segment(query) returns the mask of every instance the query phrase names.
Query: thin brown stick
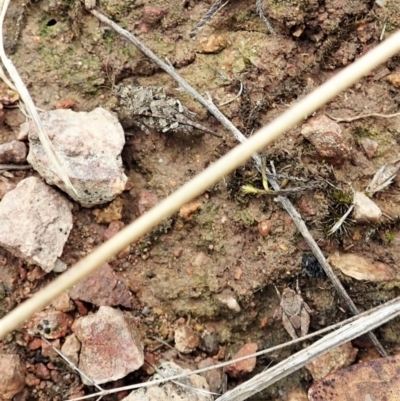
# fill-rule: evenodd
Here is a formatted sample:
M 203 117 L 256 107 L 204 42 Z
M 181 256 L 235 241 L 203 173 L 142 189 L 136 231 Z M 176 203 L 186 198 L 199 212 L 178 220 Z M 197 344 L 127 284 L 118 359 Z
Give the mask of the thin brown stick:
M 325 112 L 326 115 L 331 119 L 337 122 L 350 122 L 365 118 L 373 117 L 386 118 L 392 118 L 398 116 L 400 116 L 400 112 L 392 114 L 385 114 L 375 113 L 363 114 L 351 117 L 346 118 L 340 117 L 333 117 L 332 115 Z
M 239 142 L 244 143 L 247 139 L 219 110 L 214 104 L 211 99 L 207 100 L 202 96 L 176 72 L 172 65 L 168 64 L 163 61 L 132 34 L 121 27 L 96 10 L 89 11 L 100 20 L 108 25 L 127 40 L 133 44 L 174 79 L 178 82 L 178 84 L 206 108 L 226 128 L 231 132 Z M 276 200 L 280 202 L 291 217 L 329 278 L 337 291 L 348 307 L 353 314 L 358 314 L 359 312 L 356 306 L 333 271 L 316 242 L 307 228 L 300 215 L 287 197 L 279 196 Z M 373 333 L 369 333 L 370 338 L 380 355 L 387 356 L 385 349 Z M 257 153 L 252 156 L 258 170 L 262 171 L 262 164 L 260 156 Z M 276 181 L 269 175 L 269 181 L 274 190 L 279 191 L 280 187 Z M 266 171 L 271 174 L 269 170 Z

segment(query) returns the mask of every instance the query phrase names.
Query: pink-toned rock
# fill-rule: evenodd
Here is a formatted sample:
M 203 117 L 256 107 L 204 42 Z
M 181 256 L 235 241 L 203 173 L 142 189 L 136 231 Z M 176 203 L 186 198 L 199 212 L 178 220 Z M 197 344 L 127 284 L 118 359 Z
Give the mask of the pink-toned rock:
M 69 293 L 63 292 L 55 299 L 53 301 L 51 305 L 58 311 L 64 312 L 68 312 L 74 310 L 74 305 L 68 294 Z
M 375 359 L 353 365 L 349 367 L 330 374 L 320 381 L 315 381 L 309 389 L 308 396 L 309 401 L 383 401 L 398 401 L 400 392 L 400 378 L 399 374 L 400 364 L 400 354 L 396 355 Z
M 333 121 L 323 114 L 320 114 L 315 117 L 310 118 L 301 128 L 301 134 L 312 143 L 319 155 L 327 161 L 340 165 L 350 156 L 350 150 L 344 139 L 340 125 Z
M 41 380 L 34 375 L 35 374 L 28 373 L 26 376 L 25 381 L 26 385 L 30 387 L 38 387 L 40 384 Z
M 226 367 L 226 372 L 230 377 L 237 378 L 253 371 L 256 365 L 256 357 L 251 357 L 251 358 L 235 363 Z M 243 346 L 240 349 L 231 359 L 235 359 L 250 355 L 257 352 L 258 347 L 256 343 L 248 343 Z
M 113 237 L 116 234 L 124 228 L 125 224 L 121 221 L 112 221 L 107 228 L 104 233 L 103 236 L 104 241 L 106 241 Z
M 146 212 L 156 205 L 159 201 L 157 197 L 152 193 L 149 191 L 145 189 L 144 189 L 140 191 L 139 195 L 138 204 L 138 208 L 140 215 L 144 214 Z
M 61 350 L 62 354 L 66 356 L 70 361 L 76 365 L 78 364 L 79 358 L 79 352 L 81 348 L 81 344 L 75 334 L 71 334 L 65 338 L 65 341 L 61 348 Z
M 79 368 L 92 379 L 99 384 L 117 380 L 124 377 L 129 373 L 138 369 L 142 366 L 144 361 L 143 348 L 133 320 L 127 315 L 125 315 L 120 311 L 107 306 L 101 306 L 98 311 L 94 314 L 79 318 L 74 324 L 73 331 L 81 342 L 82 346 L 80 355 Z M 87 385 L 86 379 L 82 377 L 83 382 Z
M 37 337 L 30 342 L 28 347 L 30 351 L 31 350 L 36 350 L 42 347 L 42 342 L 41 338 Z
M 163 17 L 166 13 L 166 10 L 160 7 L 145 6 L 143 9 L 142 16 L 142 21 L 148 25 L 152 25 L 158 23 Z
M 190 353 L 196 349 L 199 346 L 200 342 L 199 338 L 194 331 L 190 326 L 185 325 L 178 327 L 175 331 L 175 337 L 174 335 L 175 343 L 175 348 L 180 352 L 186 354 Z
M 368 138 L 363 138 L 360 140 L 360 144 L 366 155 L 369 159 L 372 159 L 376 154 L 379 146 L 377 142 Z
M 49 339 L 55 339 L 60 338 L 65 336 L 69 330 L 73 322 L 73 318 L 69 315 L 65 313 L 57 311 L 44 311 L 35 314 L 32 319 L 28 323 L 28 328 L 37 332 L 41 334 L 44 338 Z
M 60 350 L 60 339 L 57 339 L 50 342 L 50 344 L 43 340 L 41 346 L 41 352 L 44 357 L 55 358 L 59 355 L 58 354 L 55 350 L 55 349 Z
M 15 354 L 0 354 L 0 390 L 1 398 L 6 400 L 11 399 L 24 388 L 25 384 L 25 364 L 21 360 L 19 356 Z
M 206 380 L 210 388 L 210 391 L 216 393 L 220 393 L 221 391 L 223 380 L 223 371 L 221 368 L 217 368 L 205 372 L 201 374 Z M 201 369 L 214 366 L 216 363 L 212 358 L 208 358 L 198 363 L 198 369 Z
M 340 369 L 342 369 L 352 364 L 357 356 L 358 350 L 352 346 L 350 342 L 342 345 L 326 353 L 306 364 L 305 366 L 310 373 L 315 381 L 323 378 L 329 374 L 335 372 Z
M 131 294 L 122 281 L 118 279 L 113 270 L 108 264 L 104 264 L 90 275 L 81 281 L 72 288 L 69 294 L 73 300 L 79 300 L 92 303 L 97 306 L 112 306 L 121 305 L 130 308 L 131 306 Z
M 38 378 L 46 380 L 50 379 L 50 370 L 42 363 L 40 363 L 36 365 L 35 374 Z
M 21 164 L 26 162 L 27 150 L 27 146 L 22 141 L 13 140 L 13 141 L 1 144 L 0 145 L 0 164 Z
M 85 316 L 87 315 L 89 311 L 88 308 L 84 302 L 77 300 L 74 301 L 74 302 L 78 312 L 80 316 Z
M 39 265 L 44 271 L 49 272 L 55 268 L 58 257 L 62 254 L 64 245 L 72 228 L 72 221 L 71 204 L 55 190 L 36 177 L 29 177 L 20 182 L 15 189 L 7 193 L 0 203 L 0 245 L 16 256 L 31 264 Z
M 58 155 L 65 171 L 74 187 L 76 192 L 66 186 L 55 171 L 45 152 L 39 139 L 36 125 L 32 122 L 29 128 L 29 141 L 30 145 L 28 158 L 29 162 L 50 185 L 56 185 L 84 207 L 88 207 L 109 202 L 124 190 L 127 179 L 123 169 L 121 154 L 125 141 L 125 137 L 123 129 L 115 115 L 108 111 L 99 107 L 88 113 L 84 112 L 75 112 L 69 109 L 59 109 L 40 113 L 42 123 Z
M 272 224 L 270 220 L 263 220 L 259 222 L 258 227 L 259 234 L 264 237 L 268 236 L 270 233 L 272 228 Z
M 104 241 L 106 241 L 113 237 L 115 235 L 124 228 L 125 224 L 121 221 L 112 221 L 107 228 L 104 233 L 103 236 Z M 129 256 L 131 252 L 131 248 L 129 244 L 125 249 L 118 254 L 118 258 L 123 259 L 121 258 L 125 258 Z
M 315 204 L 314 199 L 310 197 L 311 198 L 304 196 L 299 200 L 298 205 L 298 207 L 302 215 L 309 217 L 310 216 L 314 216 L 317 214 L 317 210 Z

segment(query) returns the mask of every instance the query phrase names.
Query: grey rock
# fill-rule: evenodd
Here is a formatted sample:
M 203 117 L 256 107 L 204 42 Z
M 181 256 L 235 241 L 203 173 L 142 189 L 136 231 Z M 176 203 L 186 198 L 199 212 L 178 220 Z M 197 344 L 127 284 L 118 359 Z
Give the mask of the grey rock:
M 27 146 L 22 141 L 13 140 L 13 141 L 1 144 L 0 147 L 0 164 L 7 163 L 21 164 L 26 162 L 27 150 Z
M 216 393 L 220 393 L 222 388 L 223 382 L 223 372 L 222 368 L 214 368 L 214 369 L 206 371 L 201 374 L 206 380 L 210 388 L 210 391 Z M 200 361 L 198 365 L 198 369 L 208 368 L 216 365 L 216 362 L 211 358 L 207 358 L 207 359 Z
M 213 356 L 218 354 L 219 350 L 219 342 L 217 336 L 213 334 L 206 334 L 202 339 L 201 345 L 201 349 L 205 351 L 208 355 Z
M 79 300 L 91 303 L 97 306 L 114 306 L 121 305 L 127 308 L 130 308 L 132 303 L 130 292 L 122 281 L 118 279 L 112 268 L 108 264 L 104 264 L 93 272 L 93 273 L 75 285 L 70 292 L 70 297 L 74 300 Z
M 323 114 L 320 114 L 309 119 L 301 128 L 301 134 L 312 143 L 320 157 L 321 157 L 330 162 L 341 165 L 350 155 L 350 149 L 345 140 L 340 125 L 333 121 Z
M 72 198 L 83 206 L 88 207 L 109 202 L 124 190 L 127 179 L 124 173 L 121 156 L 121 152 L 125 143 L 124 132 L 116 116 L 103 108 L 97 108 L 90 112 L 75 112 L 71 110 L 59 109 L 41 113 L 42 123 L 62 163 L 65 170 L 77 192 L 77 194 L 67 188 L 55 172 L 39 140 L 36 126 L 31 122 L 29 132 L 30 151 L 28 157 L 29 162 L 49 184 L 57 186 L 69 194 Z
M 54 269 L 58 258 L 62 253 L 64 245 L 72 228 L 72 221 L 71 204 L 57 192 L 38 178 L 30 177 L 20 182 L 15 189 L 5 194 L 0 204 L 0 245 L 14 255 L 21 258 L 29 263 L 39 265 L 44 271 L 49 272 Z
M 182 383 L 182 387 L 172 382 L 168 382 L 140 389 L 132 392 L 126 397 L 120 401 L 158 401 L 163 400 L 186 401 L 212 401 L 214 397 L 209 393 L 209 387 L 204 377 L 194 374 L 180 379 L 178 381 Z M 190 369 L 184 369 L 172 362 L 168 362 L 159 367 L 159 374 L 155 374 L 152 378 L 152 380 L 158 380 L 170 376 L 185 373 L 189 373 Z
M 96 313 L 80 318 L 74 323 L 73 330 L 75 334 L 82 344 L 80 356 L 79 367 L 86 375 L 99 384 L 117 380 L 138 369 L 142 366 L 144 362 L 143 347 L 135 326 L 135 322 L 121 311 L 108 306 L 101 306 Z M 90 384 L 83 376 L 82 381 L 86 384 Z

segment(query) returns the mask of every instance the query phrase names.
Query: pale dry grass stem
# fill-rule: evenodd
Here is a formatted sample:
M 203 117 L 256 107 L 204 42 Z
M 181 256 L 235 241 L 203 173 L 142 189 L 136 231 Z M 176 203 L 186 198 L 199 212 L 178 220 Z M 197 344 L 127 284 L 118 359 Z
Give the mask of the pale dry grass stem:
M 14 83 L 13 85 L 7 78 L 3 70 L 1 69 L 0 73 L 3 80 L 9 87 L 18 92 L 30 117 L 35 123 L 38 129 L 38 133 L 40 141 L 56 173 L 66 186 L 76 193 L 76 191 L 62 165 L 62 163 L 57 155 L 51 142 L 41 122 L 38 112 L 27 89 L 12 62 L 5 53 L 3 42 L 3 26 L 5 15 L 9 6 L 10 0 L 0 0 L 0 58 L 4 66 Z

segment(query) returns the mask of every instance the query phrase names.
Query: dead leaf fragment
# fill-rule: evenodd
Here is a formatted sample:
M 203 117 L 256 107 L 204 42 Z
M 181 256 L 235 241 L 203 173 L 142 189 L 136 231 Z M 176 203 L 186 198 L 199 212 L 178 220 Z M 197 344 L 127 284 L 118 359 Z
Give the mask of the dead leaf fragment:
M 400 159 L 396 159 L 393 163 L 387 165 L 383 165 L 380 169 L 378 169 L 370 183 L 366 189 L 366 195 L 371 196 L 375 193 L 385 188 L 391 184 L 396 176 L 400 168 L 400 162 L 399 164 Z
M 356 401 L 373 400 L 400 401 L 400 377 L 398 373 L 400 369 L 400 354 L 390 357 L 377 359 L 358 364 L 329 375 L 322 380 L 313 384 L 309 390 L 308 397 L 309 401 Z
M 394 280 L 399 273 L 392 267 L 380 262 L 372 262 L 361 256 L 356 254 L 341 254 L 337 252 L 329 256 L 328 260 L 332 265 L 334 267 L 342 271 L 346 275 L 359 280 L 364 280 L 376 282 L 389 281 Z

